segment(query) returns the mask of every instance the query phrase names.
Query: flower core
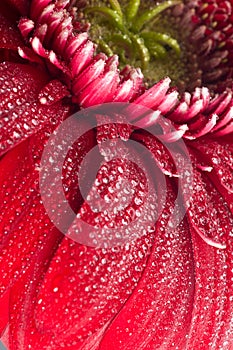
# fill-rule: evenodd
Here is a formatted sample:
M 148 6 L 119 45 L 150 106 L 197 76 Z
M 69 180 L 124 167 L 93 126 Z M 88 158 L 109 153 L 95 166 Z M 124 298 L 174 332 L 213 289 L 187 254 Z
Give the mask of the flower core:
M 172 76 L 176 84 L 180 77 L 180 69 L 175 69 L 171 73 L 171 67 L 178 67 L 180 60 L 180 46 L 177 39 L 178 36 L 171 23 L 166 15 L 167 10 L 180 3 L 179 0 L 171 0 L 162 2 L 156 5 L 154 2 L 149 1 L 141 3 L 139 0 L 123 1 L 120 4 L 117 0 L 101 1 L 94 0 L 87 3 L 84 7 L 82 13 L 84 20 L 91 24 L 89 30 L 91 38 L 98 46 L 98 50 L 105 53 L 110 56 L 117 53 L 120 58 L 120 63 L 122 68 L 129 63 L 134 66 L 141 68 L 147 81 L 150 85 L 167 75 Z

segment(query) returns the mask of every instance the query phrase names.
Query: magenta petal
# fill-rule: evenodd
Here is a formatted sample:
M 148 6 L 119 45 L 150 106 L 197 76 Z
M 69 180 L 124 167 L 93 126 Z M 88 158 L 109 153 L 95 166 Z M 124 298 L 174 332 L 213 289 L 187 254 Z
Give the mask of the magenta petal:
M 170 79 L 168 78 L 164 78 L 166 79 L 162 80 L 156 84 L 135 100 L 134 101 L 135 104 L 138 104 L 144 106 L 148 108 L 152 108 L 153 109 L 158 108 L 159 104 L 162 103 L 165 97 L 170 85 Z
M 167 207 L 164 211 L 156 229 L 154 246 L 142 277 L 132 295 L 123 307 L 107 330 L 100 346 L 100 350 L 116 350 L 121 349 L 123 344 L 125 349 L 143 349 L 147 350 L 156 349 L 171 349 L 175 344 L 177 348 L 184 349 L 187 342 L 187 336 L 189 332 L 191 318 L 194 289 L 192 248 L 190 240 L 190 235 L 188 226 L 186 222 L 181 223 L 178 229 L 170 229 L 167 225 L 174 198 L 170 191 L 167 203 Z
M 233 121 L 230 121 L 230 122 L 219 130 L 215 132 L 215 136 L 223 136 L 233 133 Z
M 55 52 L 64 52 L 65 46 L 66 48 L 68 38 L 72 35 L 72 28 L 73 30 L 72 23 L 72 18 L 70 17 L 66 18 L 59 24 L 59 25 L 54 35 L 53 48 Z M 65 30 L 63 29 L 66 28 Z
M 31 8 L 30 17 L 34 20 L 36 20 L 39 15 L 40 15 L 41 11 L 53 1 L 51 0 L 32 0 L 31 3 Z
M 70 58 L 72 58 L 72 57 L 75 53 L 80 47 L 82 44 L 86 43 L 88 38 L 88 34 L 85 32 L 83 33 L 81 33 L 74 37 L 70 37 L 72 38 L 68 40 L 67 45 L 65 51 L 66 56 Z
M 74 79 L 72 86 L 72 90 L 74 93 L 76 95 L 92 82 L 92 81 L 96 79 L 103 73 L 107 57 L 105 55 L 101 54 L 102 55 L 98 55 L 94 58 L 92 63 L 79 75 Z
M 130 79 L 125 81 L 120 84 L 117 90 L 114 98 L 114 102 L 128 102 L 132 97 L 134 93 L 134 82 Z
M 184 138 L 191 140 L 198 138 L 207 134 L 213 129 L 216 124 L 217 120 L 217 115 L 215 114 L 211 114 L 213 115 L 207 116 L 199 115 L 199 119 L 193 123 L 191 124 L 189 124 L 189 130 L 184 134 Z
M 42 25 L 47 22 L 47 23 L 51 23 L 52 21 L 53 16 L 55 7 L 55 4 L 53 3 L 44 7 L 43 9 L 36 20 L 36 22 Z M 59 16 L 61 20 L 62 20 L 62 16 Z M 39 4 L 39 0 L 37 3 Z M 52 34 L 51 32 L 50 35 Z
M 23 37 L 26 39 L 28 38 L 28 36 L 30 33 L 34 28 L 34 26 L 35 26 L 33 21 L 29 19 L 25 18 L 21 18 L 19 22 L 18 26 Z
M 187 93 L 187 92 L 183 94 L 182 98 L 180 103 L 176 108 L 169 116 L 169 118 L 175 122 L 180 123 L 188 123 L 190 120 L 192 123 L 192 119 L 197 116 L 203 111 L 207 108 L 210 98 L 210 93 L 208 89 L 206 88 L 196 88 L 193 94 Z
M 132 97 L 132 101 L 136 98 L 142 93 L 144 92 L 145 88 L 143 79 L 144 79 L 143 75 L 140 69 L 138 68 L 139 69 L 134 69 L 129 72 L 129 77 L 133 80 L 134 84 L 134 93 Z
M 29 62 L 33 62 L 38 63 L 43 65 L 43 62 L 41 58 L 31 49 L 27 47 L 18 47 L 18 52 L 19 56 L 23 58 L 24 59 L 28 60 Z
M 112 100 L 117 86 L 119 81 L 119 77 L 116 71 L 109 71 L 90 83 L 84 90 L 80 92 L 80 94 L 76 97 L 73 99 L 77 102 L 83 107 L 87 108 L 87 107 L 95 105 L 102 103 L 108 102 Z
M 73 57 L 71 63 L 71 68 L 73 77 L 75 77 L 79 74 L 80 74 L 83 69 L 87 67 L 88 64 L 92 61 L 94 52 L 94 44 L 89 40 L 86 41 L 76 52 Z
M 209 114 L 213 113 L 220 114 L 225 113 L 229 108 L 230 105 L 231 107 L 232 99 L 232 91 L 229 90 L 228 92 L 228 90 L 219 95 L 217 95 L 210 101 L 209 105 L 206 110 L 206 113 Z
M 217 122 L 216 126 L 214 127 L 212 131 L 214 132 L 228 125 L 228 123 L 232 121 L 233 119 L 233 107 L 231 107 L 226 113 L 222 115 L 220 120 L 218 121 Z
M 43 46 L 41 41 L 38 37 L 34 37 L 31 41 L 31 43 L 32 47 L 36 54 L 37 54 L 42 57 L 47 58 L 49 54 L 49 53 Z
M 179 97 L 179 95 L 178 91 L 173 91 L 169 93 L 165 96 L 165 97 L 163 101 L 159 106 L 158 109 L 162 112 L 160 113 L 165 114 L 169 112 L 175 108 L 179 102 L 178 95 Z

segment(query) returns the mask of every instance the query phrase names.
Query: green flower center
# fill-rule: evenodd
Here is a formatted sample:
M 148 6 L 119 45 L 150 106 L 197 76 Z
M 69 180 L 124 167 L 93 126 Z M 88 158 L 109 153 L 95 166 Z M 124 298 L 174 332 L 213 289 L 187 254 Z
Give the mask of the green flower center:
M 176 37 L 176 31 L 173 30 L 172 25 L 166 15 L 164 16 L 168 9 L 181 2 L 178 0 L 170 0 L 162 2 L 154 6 L 148 6 L 148 1 L 143 3 L 139 0 L 122 1 L 121 4 L 116 0 L 105 1 L 89 1 L 83 12 L 84 20 L 91 23 L 90 32 L 91 39 L 98 45 L 98 50 L 104 52 L 108 55 L 118 54 L 120 58 L 120 64 L 122 68 L 127 64 L 141 68 L 147 80 L 149 85 L 167 75 L 171 75 L 171 66 L 174 66 L 173 62 L 179 61 L 181 54 L 180 46 Z M 179 79 L 179 74 L 174 73 L 174 83 Z

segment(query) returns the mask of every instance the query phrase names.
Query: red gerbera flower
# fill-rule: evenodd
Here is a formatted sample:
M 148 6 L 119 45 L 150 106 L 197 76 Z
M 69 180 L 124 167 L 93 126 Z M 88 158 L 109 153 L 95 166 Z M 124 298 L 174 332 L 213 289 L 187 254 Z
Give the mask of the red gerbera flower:
M 1 5 L 1 92 L 0 181 L 1 185 L 0 260 L 1 281 L 0 286 L 1 307 L 0 328 L 9 349 L 101 349 L 182 349 L 192 350 L 233 349 L 232 321 L 233 309 L 233 245 L 232 195 L 233 191 L 232 93 L 232 3 L 227 1 L 186 1 L 182 4 L 164 2 L 148 11 L 146 7 L 153 5 L 153 1 L 140 5 L 140 1 L 123 2 L 122 9 L 117 0 L 109 1 L 109 5 L 91 6 L 93 1 L 43 0 L 5 0 Z M 65 196 L 75 213 L 94 227 L 97 222 L 100 228 L 116 226 L 119 220 L 134 221 L 132 217 L 143 216 L 133 228 L 143 232 L 132 241 L 111 247 L 88 246 L 74 241 L 70 221 L 63 223 L 68 228 L 66 238 L 52 222 L 42 202 L 39 179 L 43 151 L 54 130 L 78 110 L 108 102 L 129 102 L 128 113 L 121 124 L 114 123 L 105 115 L 106 125 L 101 114 L 96 117 L 97 126 L 93 128 L 88 118 L 77 119 L 77 130 L 81 136 L 69 149 L 63 167 L 62 177 Z M 193 170 L 193 188 L 186 214 L 178 226 L 171 219 L 176 201 L 180 174 L 171 153 L 162 143 L 173 144 L 182 138 L 189 152 Z M 128 179 L 133 185 L 133 199 L 123 212 L 125 216 L 109 215 L 104 211 L 96 213 L 91 210 L 88 200 L 84 201 L 77 178 L 81 168 L 91 198 L 95 198 L 96 193 L 105 198 L 106 203 L 122 199 L 125 188 L 119 185 Z M 134 162 L 118 157 L 105 163 L 109 156 L 101 148 L 104 140 L 111 140 L 110 153 L 116 153 L 114 140 L 119 139 L 136 142 L 147 148 L 156 164 L 154 173 L 150 168 L 147 157 L 135 148 L 131 152 Z M 158 194 L 162 174 L 167 187 L 166 204 L 162 205 L 158 220 L 150 226 L 150 217 L 161 199 Z M 119 68 L 119 57 L 109 53 L 118 49 L 122 67 L 127 59 L 136 66 L 141 63 L 145 79 L 139 69 L 127 66 Z M 83 166 L 83 161 L 95 145 L 99 145 L 99 159 L 89 157 Z M 157 191 L 157 195 L 148 190 L 145 175 L 139 167 L 147 169 L 149 181 Z M 96 181 L 90 171 L 94 159 L 100 166 Z M 160 27 L 171 24 L 169 35 L 161 32 Z M 152 85 L 153 77 L 162 74 L 163 79 Z M 103 22 L 107 29 L 101 30 L 102 21 L 95 14 L 105 15 Z M 165 77 L 166 67 L 171 67 L 171 79 Z M 124 154 L 123 140 L 116 152 Z M 141 106 L 155 113 L 141 113 Z M 59 212 L 59 204 L 53 198 L 54 208 Z M 143 206 L 146 202 L 149 213 L 144 215 Z M 152 20 L 162 13 L 159 24 Z M 189 185 L 186 181 L 183 188 L 185 206 L 185 191 Z M 160 138 L 152 136 L 156 128 Z M 158 25 L 158 31 L 153 31 L 154 25 Z M 90 232 L 84 232 L 91 239 Z

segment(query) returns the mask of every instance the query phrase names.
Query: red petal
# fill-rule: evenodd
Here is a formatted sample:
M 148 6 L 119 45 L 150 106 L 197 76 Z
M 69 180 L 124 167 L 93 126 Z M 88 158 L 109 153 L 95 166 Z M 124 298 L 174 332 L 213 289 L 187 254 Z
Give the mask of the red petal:
M 140 241 L 137 245 L 132 245 L 128 247 L 122 247 L 111 251 L 97 250 L 85 247 L 66 239 L 65 239 L 51 264 L 37 299 L 37 306 L 34 315 L 37 328 L 39 332 L 46 332 L 54 335 L 56 339 L 57 345 L 63 340 L 67 348 L 74 341 L 83 341 L 88 335 L 95 332 L 107 322 L 111 320 L 135 287 L 141 275 L 148 252 L 149 246 L 149 240 L 145 239 Z M 144 250 L 138 247 L 144 245 Z M 60 325 L 58 329 L 56 325 Z
M 202 153 L 202 157 L 204 156 L 209 162 L 215 171 L 214 172 L 218 179 L 220 183 L 229 193 L 233 193 L 233 143 L 228 143 L 221 140 L 217 142 L 213 140 L 209 141 L 205 140 L 206 141 L 202 141 L 196 142 L 192 144 L 198 150 Z
M 38 344 L 35 338 L 31 337 L 29 341 L 25 336 L 27 332 L 31 329 L 34 320 L 31 314 L 31 305 L 35 302 L 34 298 L 38 284 L 42 278 L 48 266 L 48 264 L 63 236 L 63 235 L 56 230 L 49 228 L 45 224 L 43 236 L 43 243 L 37 246 L 38 249 L 33 251 L 30 257 L 29 269 L 22 271 L 24 272 L 12 288 L 10 302 L 10 324 L 8 344 L 9 342 L 9 348 L 13 350 L 30 348 L 35 349 L 45 349 L 43 342 Z M 50 346 L 52 342 L 52 339 L 50 339 Z
M 122 348 L 127 349 L 141 349 L 145 350 L 158 349 L 171 349 L 174 345 L 180 349 L 185 349 L 190 325 L 194 290 L 192 249 L 188 225 L 185 220 L 177 229 L 168 228 L 167 224 L 171 214 L 174 199 L 174 195 L 170 193 L 168 199 L 166 208 L 163 213 L 156 229 L 154 246 L 143 275 L 132 295 L 109 327 L 100 346 L 100 350 L 117 350 Z
M 146 135 L 143 133 L 134 133 L 133 135 L 132 133 L 132 138 L 137 141 L 140 142 L 146 146 L 153 156 L 155 161 L 162 172 L 166 175 L 173 176 L 178 176 L 176 167 L 174 163 L 174 159 L 166 146 L 160 141 L 156 138 L 150 135 Z
M 55 350 L 61 343 L 66 347 L 73 346 L 76 341 L 77 350 L 79 342 L 84 342 L 87 337 L 100 329 L 113 318 L 136 286 L 140 278 L 150 251 L 153 228 L 150 233 L 145 233 L 149 225 L 144 225 L 145 231 L 141 237 L 130 243 L 108 249 L 100 248 L 96 249 L 81 245 L 65 238 L 51 263 L 37 297 L 37 305 L 30 305 L 34 310 L 33 321 L 35 325 L 30 329 L 26 329 L 25 346 L 32 341 L 32 330 L 39 342 L 45 344 L 45 348 L 49 346 L 52 338 Z M 100 190 L 102 195 L 111 186 L 115 185 L 115 179 L 109 164 L 109 173 L 99 171 L 98 180 L 102 186 L 98 186 L 97 181 L 91 190 Z M 116 163 L 113 170 L 117 169 L 117 175 L 123 177 L 122 170 L 127 170 L 133 180 L 136 175 L 138 179 L 136 193 L 140 196 L 139 186 L 143 191 L 143 183 L 140 179 L 139 173 L 133 172 L 122 164 Z M 149 194 L 148 202 L 149 209 L 155 211 L 150 205 L 157 202 Z M 85 203 L 80 210 L 79 214 L 85 216 Z M 91 214 L 89 210 L 86 220 L 91 220 Z M 109 181 L 106 185 L 104 180 L 109 174 Z M 88 230 L 84 232 L 88 238 L 90 233 Z M 138 226 L 145 218 L 141 216 Z M 145 198 L 147 193 L 142 192 Z M 116 187 L 115 192 L 120 191 Z
M 216 189 L 211 183 L 206 175 L 194 169 L 194 174 L 192 196 L 190 200 L 190 206 L 188 210 L 188 213 L 191 224 L 195 231 L 209 244 L 219 248 L 225 248 L 229 233 L 232 232 L 233 227 L 233 223 L 230 218 L 228 213 L 229 211 L 228 207 Z
M 192 230 L 192 235 L 195 264 L 195 275 L 196 279 L 194 305 L 192 317 L 191 329 L 188 338 L 188 344 L 187 349 L 190 350 L 196 349 L 201 350 L 221 349 L 226 350 L 232 349 L 233 343 L 232 314 L 233 314 L 232 291 L 232 285 L 233 273 L 232 269 L 233 253 L 232 249 L 233 245 L 232 235 L 229 230 L 227 237 L 227 248 L 224 250 L 219 250 L 208 245 Z M 232 216 L 226 208 L 225 215 L 232 221 Z
M 40 103 L 44 105 L 52 105 L 57 102 L 61 100 L 70 94 L 66 86 L 62 84 L 59 80 L 52 80 L 41 90 L 38 96 Z
M 9 306 L 10 296 L 10 292 L 8 291 L 1 297 L 0 298 L 0 306 L 1 310 L 0 317 L 0 339 L 2 336 L 3 332 L 4 332 L 9 321 Z
M 8 226 L 8 236 L 4 237 L 0 265 L 2 277 L 1 286 L 2 290 L 14 282 L 13 278 L 21 277 L 13 289 L 11 303 L 12 303 L 11 320 L 11 348 L 15 350 L 16 344 L 22 344 L 23 341 L 24 325 L 29 332 L 32 329 L 29 322 L 33 322 L 33 317 L 29 316 L 29 320 L 25 314 L 30 315 L 32 304 L 30 303 L 35 296 L 38 281 L 42 277 L 42 273 L 46 270 L 46 260 L 52 255 L 63 235 L 54 227 L 45 211 L 39 192 L 38 179 L 38 170 L 37 165 L 40 165 L 41 152 L 43 151 L 44 144 L 55 125 L 44 130 L 6 154 L 2 161 L 3 165 L 10 164 L 9 174 L 3 174 L 7 176 L 7 180 L 3 180 L 3 207 L 2 212 L 4 219 L 2 223 L 4 227 Z M 82 156 L 93 144 L 94 139 L 92 134 L 79 140 L 78 147 L 74 155 L 76 160 L 75 166 L 72 164 L 73 176 L 71 180 L 70 169 L 71 165 L 69 161 L 65 162 L 64 181 L 64 188 L 69 185 L 72 187 L 67 196 L 72 203 L 74 207 L 80 206 L 80 192 L 76 195 L 73 188 L 77 183 L 77 167 L 82 160 Z M 56 123 L 60 122 L 58 113 L 56 116 Z M 62 115 L 62 110 L 60 110 L 60 119 Z M 25 153 L 26 160 L 22 158 Z M 51 345 L 51 337 L 48 344 Z M 38 343 L 35 348 L 39 347 Z
M 202 164 L 203 159 L 204 160 L 208 169 L 210 166 L 211 170 L 207 175 L 212 182 L 220 193 L 224 198 L 228 205 L 231 212 L 233 213 L 233 148 L 232 143 L 228 143 L 221 140 L 217 142 L 212 140 L 208 142 L 206 141 L 200 141 L 193 143 L 195 155 L 199 163 Z
M 0 66 L 1 74 L 1 88 L 0 103 L 2 114 L 0 121 L 2 130 L 0 138 L 0 152 L 1 154 L 5 152 L 42 128 L 47 123 L 53 123 L 57 113 L 60 114 L 61 103 L 59 102 L 50 106 L 46 106 L 40 103 L 39 97 L 43 98 L 41 102 L 43 103 L 45 97 L 52 102 L 54 102 L 67 94 L 66 89 L 62 84 L 56 81 L 50 82 L 48 86 L 41 90 L 41 88 L 45 86 L 47 77 L 44 73 L 37 69 L 25 65 L 9 63 L 5 63 Z M 61 110 L 65 110 L 63 106 Z M 66 112 L 68 112 L 68 108 L 66 108 Z M 42 95 L 39 95 L 40 90 Z
M 43 244 L 43 237 L 47 236 L 53 228 L 51 228 L 51 223 L 46 213 L 41 200 L 39 189 L 39 176 L 36 153 L 32 151 L 33 146 L 40 154 L 43 150 L 43 145 L 48 136 L 51 131 L 58 123 L 62 121 L 67 114 L 67 109 L 60 106 L 56 111 L 56 121 L 40 135 L 35 136 L 30 141 L 25 141 L 11 151 L 7 153 L 0 163 L 1 200 L 0 204 L 2 219 L 0 225 L 1 229 L 0 240 L 0 247 L 1 251 L 0 262 L 0 269 L 2 278 L 1 282 L 0 291 L 2 294 L 6 288 L 13 283 L 13 280 L 18 278 L 21 270 L 27 267 L 30 260 L 30 256 Z
M 21 15 L 27 15 L 29 12 L 30 4 L 30 0 L 5 0 L 7 4 L 13 7 L 18 10 Z
M 0 48 L 15 50 L 17 50 L 18 46 L 20 46 L 23 44 L 21 36 L 16 26 L 13 24 L 1 14 L 0 15 L 0 38 L 1 36 Z
M 45 85 L 48 80 L 48 76 L 44 73 L 39 70 L 27 65 L 11 63 L 1 63 L 0 68 L 1 81 L 0 100 L 1 114 L 6 114 L 10 111 L 19 106 L 28 102 L 36 100 L 37 95 L 41 88 Z

